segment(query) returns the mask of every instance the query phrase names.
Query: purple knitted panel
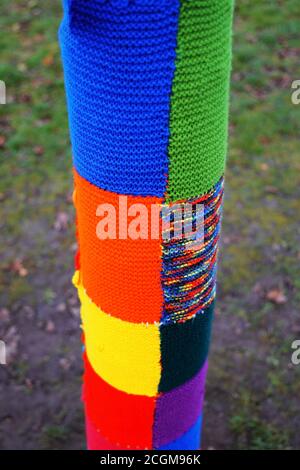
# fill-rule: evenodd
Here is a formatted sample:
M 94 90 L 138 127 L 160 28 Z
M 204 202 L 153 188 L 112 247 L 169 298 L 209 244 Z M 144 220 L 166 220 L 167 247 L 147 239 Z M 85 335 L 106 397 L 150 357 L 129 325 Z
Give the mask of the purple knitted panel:
M 156 405 L 153 434 L 153 444 L 154 448 L 158 448 L 176 439 L 189 430 L 197 420 L 202 410 L 204 395 L 205 380 L 208 366 L 207 360 L 199 373 L 190 380 L 178 387 L 168 392 L 162 393 L 157 400 Z

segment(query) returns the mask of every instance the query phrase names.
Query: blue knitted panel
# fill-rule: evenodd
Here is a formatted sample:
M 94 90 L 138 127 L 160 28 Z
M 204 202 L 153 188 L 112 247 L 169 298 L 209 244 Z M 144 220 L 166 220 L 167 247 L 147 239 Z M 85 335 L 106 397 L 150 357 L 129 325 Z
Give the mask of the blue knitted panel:
M 157 450 L 197 450 L 200 448 L 201 442 L 200 443 L 202 424 L 202 416 L 201 414 L 196 422 L 187 432 L 177 439 L 164 446 L 161 447 Z
M 175 65 L 176 41 L 180 0 L 64 0 L 65 15 L 60 28 L 59 34 L 64 68 L 74 165 L 80 175 L 92 183 L 104 189 L 124 194 L 163 196 L 167 185 L 170 96 Z

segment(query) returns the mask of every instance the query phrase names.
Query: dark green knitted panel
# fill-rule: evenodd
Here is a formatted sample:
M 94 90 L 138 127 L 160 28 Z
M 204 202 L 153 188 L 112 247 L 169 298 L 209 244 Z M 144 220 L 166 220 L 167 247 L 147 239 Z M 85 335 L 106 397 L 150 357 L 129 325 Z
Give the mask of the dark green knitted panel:
M 195 197 L 206 192 L 217 182 L 224 171 L 227 144 L 228 98 L 231 56 L 231 32 L 232 26 L 233 0 L 181 0 L 181 5 L 177 43 L 176 69 L 172 89 L 170 118 L 169 171 L 167 197 L 168 201 Z
M 199 313 L 193 318 L 182 323 L 175 323 L 160 326 L 161 346 L 161 363 L 162 367 L 161 380 L 159 386 L 159 391 L 164 392 L 169 391 L 190 379 L 199 372 L 207 357 L 209 348 L 213 316 L 214 304 L 213 302 L 203 313 Z

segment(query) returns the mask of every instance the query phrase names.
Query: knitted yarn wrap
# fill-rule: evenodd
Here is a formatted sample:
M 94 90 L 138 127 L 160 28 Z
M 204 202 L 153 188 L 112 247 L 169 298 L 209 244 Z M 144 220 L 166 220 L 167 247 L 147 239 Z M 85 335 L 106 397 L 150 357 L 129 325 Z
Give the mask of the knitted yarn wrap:
M 78 245 L 74 283 L 79 293 L 84 343 L 84 371 L 83 400 L 85 409 L 87 444 L 89 449 L 164 449 L 191 450 L 199 448 L 203 414 L 203 404 L 208 355 L 216 292 L 217 257 L 220 232 L 227 141 L 229 80 L 230 76 L 233 0 L 63 0 L 64 14 L 59 33 L 64 72 L 74 169 L 74 198 Z M 99 206 L 113 206 L 118 215 L 125 195 L 128 206 L 141 204 L 150 213 L 153 206 L 176 210 L 171 219 L 171 230 L 176 229 L 174 220 L 187 204 L 193 207 L 191 226 L 197 224 L 199 216 L 194 207 L 203 207 L 203 243 L 192 249 L 189 237 L 165 239 L 161 230 L 158 237 L 115 237 L 102 239 L 96 234 L 99 221 Z M 115 232 L 119 234 L 122 222 L 117 220 Z M 164 223 L 163 210 L 160 214 L 160 226 Z

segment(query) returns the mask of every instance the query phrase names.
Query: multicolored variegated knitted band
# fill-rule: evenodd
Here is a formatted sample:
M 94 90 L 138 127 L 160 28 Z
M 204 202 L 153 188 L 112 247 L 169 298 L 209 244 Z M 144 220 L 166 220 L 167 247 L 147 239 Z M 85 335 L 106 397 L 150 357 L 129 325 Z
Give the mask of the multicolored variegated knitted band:
M 75 203 L 77 218 L 78 251 L 74 281 L 79 293 L 85 346 L 84 359 L 84 398 L 88 449 L 199 449 L 202 420 L 202 408 L 211 328 L 216 291 L 216 266 L 222 204 L 223 180 L 227 142 L 228 96 L 231 55 L 231 33 L 233 0 L 64 0 L 64 16 L 59 33 L 64 68 L 72 147 L 74 159 Z M 113 236 L 99 237 L 99 221 L 107 208 L 113 207 L 116 215 L 124 208 L 122 196 L 126 196 L 126 207 L 144 207 L 150 214 L 154 206 L 160 208 L 158 237 L 147 225 L 141 236 L 124 236 L 124 220 L 114 220 Z M 185 227 L 180 238 L 174 236 L 179 216 L 190 222 L 190 231 L 199 222 L 198 205 L 202 206 L 202 241 L 194 247 Z M 172 211 L 169 227 L 173 236 L 164 238 L 165 215 L 162 207 Z M 188 217 L 183 210 L 188 204 L 192 209 Z

